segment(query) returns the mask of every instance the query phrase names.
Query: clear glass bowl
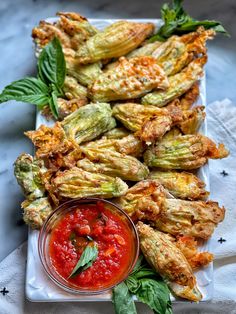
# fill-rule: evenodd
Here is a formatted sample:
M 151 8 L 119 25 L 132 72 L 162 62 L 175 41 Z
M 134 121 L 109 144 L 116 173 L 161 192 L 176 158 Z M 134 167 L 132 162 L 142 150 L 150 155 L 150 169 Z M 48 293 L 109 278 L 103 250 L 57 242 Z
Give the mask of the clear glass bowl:
M 113 203 L 109 201 L 103 199 L 95 198 L 84 198 L 80 199 L 76 199 L 65 202 L 52 212 L 45 222 L 40 231 L 38 242 L 38 246 L 39 256 L 44 269 L 52 281 L 60 287 L 68 292 L 79 294 L 88 295 L 95 294 L 99 294 L 111 289 L 118 284 L 127 278 L 130 273 L 133 269 L 136 263 L 139 253 L 139 240 L 138 236 L 137 231 L 134 224 L 130 218 L 123 210 Z M 59 220 L 67 213 L 74 210 L 78 205 L 90 204 L 91 205 L 96 204 L 98 201 L 103 202 L 108 209 L 117 214 L 125 221 L 133 236 L 133 253 L 132 261 L 127 269 L 123 273 L 122 277 L 116 282 L 109 286 L 104 287 L 97 290 L 84 289 L 80 287 L 77 287 L 64 279 L 55 269 L 51 261 L 49 251 L 49 245 L 51 232 Z

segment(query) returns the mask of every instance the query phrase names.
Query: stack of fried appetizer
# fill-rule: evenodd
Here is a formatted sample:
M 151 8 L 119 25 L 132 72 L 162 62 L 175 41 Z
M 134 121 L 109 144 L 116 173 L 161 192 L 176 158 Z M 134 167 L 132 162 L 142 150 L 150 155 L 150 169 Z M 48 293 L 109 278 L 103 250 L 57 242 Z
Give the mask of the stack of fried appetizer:
M 222 143 L 218 146 L 211 140 L 197 131 L 205 117 L 204 106 L 191 106 L 197 101 L 199 94 L 198 83 L 203 74 L 203 67 L 207 60 L 206 40 L 214 38 L 214 31 L 200 28 L 195 32 L 180 36 L 172 36 L 165 42 L 148 43 L 148 38 L 153 34 L 154 25 L 150 23 L 139 23 L 124 21 L 116 22 L 100 31 L 95 28 L 83 17 L 74 13 L 59 13 L 59 20 L 53 24 L 43 21 L 34 29 L 32 34 L 39 51 L 56 36 L 60 40 L 66 60 L 67 74 L 64 88 L 66 99 L 58 99 L 61 120 L 52 127 L 42 125 L 35 131 L 25 132 L 35 146 L 35 157 L 25 154 L 20 155 L 15 163 L 15 175 L 27 199 L 22 204 L 25 222 L 33 228 L 40 228 L 47 217 L 58 205 L 69 199 L 93 196 L 111 199 L 125 210 L 137 225 L 141 249 L 146 259 L 166 281 L 175 295 L 198 302 L 202 297 L 197 287 L 193 271 L 206 265 L 213 260 L 213 255 L 207 252 L 197 252 L 198 241 L 209 239 L 218 223 L 224 219 L 225 209 L 215 202 L 206 200 L 209 194 L 205 189 L 205 185 L 196 175 L 196 171 L 210 159 L 224 158 L 229 154 Z

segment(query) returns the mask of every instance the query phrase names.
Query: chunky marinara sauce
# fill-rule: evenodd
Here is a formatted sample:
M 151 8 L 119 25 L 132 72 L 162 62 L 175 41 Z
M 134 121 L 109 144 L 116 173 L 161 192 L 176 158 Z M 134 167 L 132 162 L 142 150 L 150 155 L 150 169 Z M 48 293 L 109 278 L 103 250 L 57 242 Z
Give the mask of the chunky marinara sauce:
M 101 201 L 94 205 L 81 205 L 66 214 L 58 221 L 51 234 L 49 246 L 49 252 L 52 264 L 56 271 L 71 284 L 83 288 L 93 290 L 110 286 L 118 281 L 123 276 L 133 259 L 134 253 L 133 237 L 132 232 L 126 222 L 120 215 L 109 209 Z M 92 266 L 74 277 L 68 278 L 76 265 L 84 249 L 92 240 L 96 242 L 98 249 L 98 258 L 93 262 Z

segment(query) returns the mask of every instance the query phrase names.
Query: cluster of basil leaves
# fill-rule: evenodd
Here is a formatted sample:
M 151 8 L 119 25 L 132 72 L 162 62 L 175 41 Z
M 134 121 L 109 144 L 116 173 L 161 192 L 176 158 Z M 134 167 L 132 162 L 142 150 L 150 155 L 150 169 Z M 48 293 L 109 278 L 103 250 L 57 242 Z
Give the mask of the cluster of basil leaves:
M 112 299 L 114 306 L 116 314 L 137 314 L 136 308 L 133 296 L 135 296 L 138 300 L 147 305 L 152 309 L 155 314 L 172 314 L 172 309 L 169 290 L 166 284 L 159 276 L 144 260 L 143 256 L 140 256 L 136 264 L 134 269 L 127 279 L 123 282 L 116 286 L 113 290 Z
M 66 64 L 60 41 L 55 37 L 42 51 L 38 59 L 37 66 L 38 73 L 37 78 L 33 77 L 28 77 L 12 82 L 10 85 L 6 86 L 0 95 L 0 103 L 12 100 L 21 101 L 34 104 L 38 106 L 40 110 L 46 105 L 48 105 L 54 117 L 58 119 L 58 112 L 57 97 L 63 97 L 63 92 L 62 88 L 64 84 L 66 72 Z
M 161 17 L 164 23 L 160 28 L 156 34 L 150 38 L 149 42 L 160 41 L 164 41 L 170 37 L 175 34 L 180 35 L 195 31 L 196 31 L 199 26 L 203 26 L 206 29 L 213 29 L 217 32 L 229 35 L 220 22 L 212 20 L 206 20 L 200 21 L 193 18 L 188 14 L 187 14 L 182 5 L 183 0 L 172 0 L 172 7 L 165 3 L 161 9 Z

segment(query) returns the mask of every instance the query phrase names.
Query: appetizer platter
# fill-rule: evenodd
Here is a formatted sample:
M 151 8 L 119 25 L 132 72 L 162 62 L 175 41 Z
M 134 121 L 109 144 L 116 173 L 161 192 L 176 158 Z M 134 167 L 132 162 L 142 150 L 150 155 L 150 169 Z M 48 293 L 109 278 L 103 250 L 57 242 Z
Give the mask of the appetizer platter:
M 38 106 L 36 130 L 24 132 L 35 145 L 35 156 L 24 153 L 17 158 L 14 168 L 16 178 L 26 198 L 22 205 L 24 220 L 29 226 L 28 255 L 26 281 L 26 296 L 32 301 L 113 301 L 116 313 L 136 313 L 134 299 L 145 303 L 156 313 L 171 313 L 171 300 L 203 301 L 211 299 L 213 288 L 212 254 L 210 250 L 210 238 L 218 223 L 223 222 L 225 209 L 216 202 L 209 200 L 208 159 L 226 158 L 229 153 L 222 143 L 217 145 L 207 137 L 205 113 L 206 100 L 204 66 L 207 61 L 206 40 L 213 39 L 217 32 L 226 33 L 218 21 L 195 21 L 184 10 L 180 1 L 175 0 L 172 6 L 162 5 L 162 19 L 112 20 L 87 19 L 76 13 L 58 13 L 58 17 L 42 21 L 31 32 L 35 43 L 38 71 L 37 78 L 24 78 L 6 87 L 0 95 L 0 102 L 11 100 L 25 101 Z

